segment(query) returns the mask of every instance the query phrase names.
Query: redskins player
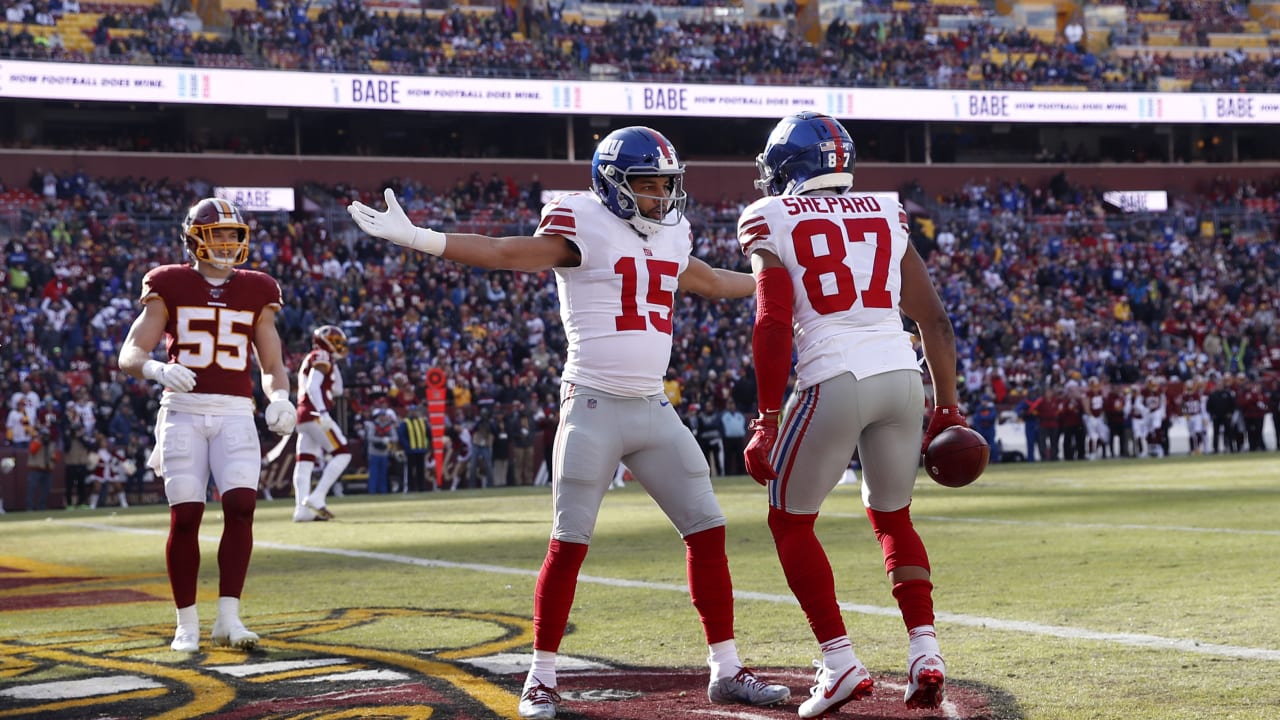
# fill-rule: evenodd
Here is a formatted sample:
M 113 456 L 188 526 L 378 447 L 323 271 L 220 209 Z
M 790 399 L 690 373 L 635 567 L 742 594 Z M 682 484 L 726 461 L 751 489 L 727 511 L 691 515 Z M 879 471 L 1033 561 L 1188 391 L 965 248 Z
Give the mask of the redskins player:
M 267 274 L 236 268 L 249 258 L 248 227 L 235 204 L 209 197 L 191 206 L 182 225 L 182 238 L 190 263 L 154 267 L 143 279 L 140 301 L 143 309 L 130 328 L 119 356 L 119 368 L 132 376 L 157 382 L 165 387 L 156 420 L 155 445 L 148 464 L 162 477 L 171 514 L 165 559 L 178 616 L 172 650 L 191 653 L 200 649 L 196 589 L 200 558 L 198 535 L 205 505 L 206 487 L 211 475 L 220 493 L 225 524 L 219 548 L 219 601 L 211 636 L 215 645 L 249 649 L 256 646 L 260 636 L 246 629 L 240 618 L 240 599 L 252 550 L 252 530 L 261 460 L 255 413 L 251 354 L 257 357 L 263 389 L 270 401 L 265 410 L 266 425 L 281 436 L 292 432 L 296 418 L 274 318 L 282 303 L 280 286 Z M 150 354 L 164 339 L 165 361 L 153 359 Z
M 304 359 L 298 373 L 299 400 L 297 412 L 297 428 L 296 459 L 293 478 L 295 501 L 294 522 L 329 521 L 335 516 L 327 509 L 325 499 L 330 489 L 345 470 L 351 458 L 345 437 L 330 413 L 335 397 L 343 395 L 343 380 L 335 362 L 347 354 L 348 340 L 344 331 L 336 325 L 324 325 L 312 330 L 312 349 Z M 311 483 L 313 469 L 326 453 L 331 454 L 331 460 L 325 465 L 318 483 L 313 491 Z

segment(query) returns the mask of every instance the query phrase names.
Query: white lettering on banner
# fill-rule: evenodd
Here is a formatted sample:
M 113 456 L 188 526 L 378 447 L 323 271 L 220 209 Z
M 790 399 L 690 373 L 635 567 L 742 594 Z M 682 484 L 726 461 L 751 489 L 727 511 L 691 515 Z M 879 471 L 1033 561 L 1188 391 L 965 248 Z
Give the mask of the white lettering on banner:
M 1133 93 L 1017 91 L 991 92 L 836 87 L 696 85 L 550 80 L 453 78 L 438 76 L 366 75 L 210 68 L 194 71 L 168 67 L 103 65 L 5 60 L 0 76 L 0 97 L 69 101 L 213 103 L 233 106 L 371 108 L 417 111 L 595 115 L 608 117 L 635 113 L 660 117 L 752 118 L 775 120 L 787 113 L 806 110 L 826 112 L 845 120 L 856 110 L 859 120 L 948 122 L 1160 124 L 1217 122 L 1224 124 L 1280 124 L 1280 94 Z

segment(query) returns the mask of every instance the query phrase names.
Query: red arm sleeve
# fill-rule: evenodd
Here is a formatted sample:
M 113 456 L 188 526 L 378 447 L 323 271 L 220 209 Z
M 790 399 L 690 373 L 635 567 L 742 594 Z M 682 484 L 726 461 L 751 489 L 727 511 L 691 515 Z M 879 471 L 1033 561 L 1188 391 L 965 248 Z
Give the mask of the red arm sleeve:
M 780 267 L 768 267 L 759 273 L 757 279 L 757 310 L 752 341 L 758 396 L 758 408 L 761 414 L 774 414 L 779 413 L 790 372 L 792 350 L 793 286 L 788 271 Z

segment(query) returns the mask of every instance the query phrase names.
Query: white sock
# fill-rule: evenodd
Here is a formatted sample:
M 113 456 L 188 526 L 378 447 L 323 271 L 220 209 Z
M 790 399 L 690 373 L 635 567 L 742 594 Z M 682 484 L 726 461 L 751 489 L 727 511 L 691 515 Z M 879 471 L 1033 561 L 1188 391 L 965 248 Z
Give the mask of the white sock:
M 232 621 L 239 622 L 240 599 L 236 597 L 223 596 L 218 598 L 218 610 L 217 617 L 225 623 Z
M 914 657 L 924 654 L 941 654 L 937 640 L 934 625 L 922 625 L 911 629 L 909 633 L 909 656 Z
M 830 670 L 842 669 L 851 667 L 858 661 L 852 649 L 852 643 L 846 634 L 820 644 L 823 655 L 823 666 Z
M 177 625 L 180 627 L 198 628 L 199 623 L 198 618 L 197 606 L 193 604 L 189 606 L 181 608 L 177 608 L 176 612 L 177 618 Z
M 557 652 L 543 651 L 534 649 L 532 666 L 527 676 L 524 687 L 534 686 L 540 684 L 550 688 L 557 687 L 556 666 Z
M 123 490 L 118 495 L 119 502 L 121 507 L 125 508 L 129 507 L 126 494 Z
M 316 508 L 326 507 L 325 499 L 330 489 L 345 470 L 351 459 L 350 454 L 335 455 L 322 471 L 321 476 L 316 488 L 307 498 L 311 505 Z
M 304 503 L 311 491 L 311 476 L 314 463 L 310 461 L 306 461 L 298 460 L 295 466 L 293 476 L 293 483 L 296 507 L 302 507 Z
M 736 675 L 742 667 L 735 639 L 730 639 L 715 643 L 709 646 L 708 664 L 711 671 L 711 681 L 715 681 L 724 678 L 730 678 Z

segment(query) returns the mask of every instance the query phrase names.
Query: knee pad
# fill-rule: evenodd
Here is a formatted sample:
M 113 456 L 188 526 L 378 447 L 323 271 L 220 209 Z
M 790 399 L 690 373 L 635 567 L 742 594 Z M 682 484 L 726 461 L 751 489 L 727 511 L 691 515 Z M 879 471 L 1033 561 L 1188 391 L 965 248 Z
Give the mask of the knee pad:
M 867 508 L 867 514 L 884 554 L 886 572 L 890 572 L 899 567 L 918 566 L 930 571 L 929 561 L 926 550 L 910 519 L 909 505 L 898 510 L 887 512 Z

